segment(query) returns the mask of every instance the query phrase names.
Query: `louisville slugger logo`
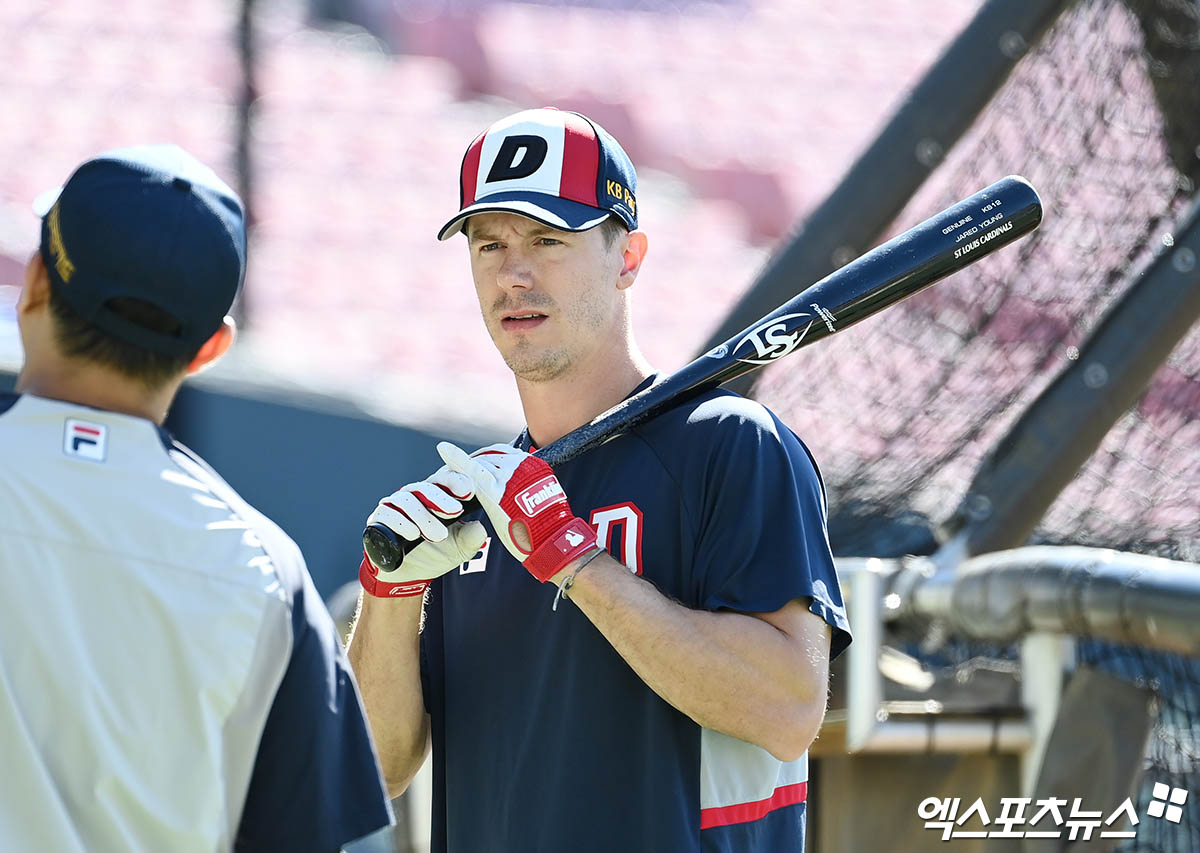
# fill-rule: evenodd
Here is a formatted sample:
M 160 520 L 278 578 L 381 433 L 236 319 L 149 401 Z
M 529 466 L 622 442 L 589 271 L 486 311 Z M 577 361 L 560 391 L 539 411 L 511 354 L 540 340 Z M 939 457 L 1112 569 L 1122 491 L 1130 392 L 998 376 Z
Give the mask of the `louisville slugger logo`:
M 556 477 L 551 475 L 544 478 L 516 495 L 515 500 L 517 504 L 528 517 L 533 517 L 555 503 L 566 500 L 563 490 Z
M 766 364 L 789 354 L 799 346 L 815 320 L 811 320 L 800 329 L 798 322 L 813 315 L 806 313 L 797 313 L 769 319 L 747 333 L 738 343 L 734 349 L 734 354 L 738 361 L 755 364 Z M 739 356 L 748 343 L 754 352 Z

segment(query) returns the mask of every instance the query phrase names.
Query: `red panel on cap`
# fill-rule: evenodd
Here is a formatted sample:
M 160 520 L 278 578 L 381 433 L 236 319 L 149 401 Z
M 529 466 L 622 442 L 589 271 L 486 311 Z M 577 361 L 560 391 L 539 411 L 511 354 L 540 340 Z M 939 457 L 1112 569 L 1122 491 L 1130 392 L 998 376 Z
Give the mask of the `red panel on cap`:
M 597 190 L 599 163 L 599 145 L 594 130 L 588 121 L 573 113 L 564 113 L 565 134 L 562 172 L 560 190 L 560 197 L 598 207 Z
M 465 155 L 461 169 L 460 208 L 464 208 L 475 202 L 475 195 L 478 184 L 477 178 L 480 165 L 482 147 L 486 133 L 478 136 L 468 149 Z

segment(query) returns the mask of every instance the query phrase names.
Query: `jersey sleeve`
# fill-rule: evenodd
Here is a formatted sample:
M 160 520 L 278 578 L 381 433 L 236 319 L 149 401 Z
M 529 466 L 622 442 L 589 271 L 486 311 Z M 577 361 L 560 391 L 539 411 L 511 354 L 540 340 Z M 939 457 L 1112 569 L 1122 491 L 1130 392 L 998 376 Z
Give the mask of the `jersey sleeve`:
M 306 571 L 297 585 L 292 612 L 293 643 L 290 660 L 277 691 L 262 734 L 235 845 L 236 851 L 333 851 L 394 821 L 355 679 L 338 640 L 334 625 Z
M 825 497 L 818 469 L 808 450 L 792 431 L 759 404 L 734 396 L 723 396 L 707 401 L 692 414 L 693 425 L 711 431 L 707 458 L 690 466 L 690 475 L 702 478 L 692 493 L 703 495 L 698 507 L 695 581 L 701 585 L 699 598 L 706 609 L 728 609 L 752 612 L 773 612 L 798 597 L 810 600 L 809 608 L 832 628 L 831 660 L 850 644 L 850 631 L 827 534 Z

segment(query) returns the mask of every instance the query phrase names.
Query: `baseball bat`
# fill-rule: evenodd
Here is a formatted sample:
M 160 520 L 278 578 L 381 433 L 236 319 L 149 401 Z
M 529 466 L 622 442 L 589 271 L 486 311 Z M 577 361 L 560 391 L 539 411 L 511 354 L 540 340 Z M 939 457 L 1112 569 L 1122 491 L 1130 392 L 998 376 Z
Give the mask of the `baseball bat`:
M 751 326 L 650 387 L 629 398 L 591 421 L 536 452 L 553 467 L 572 459 L 665 411 L 725 382 L 769 364 L 840 331 L 904 299 L 1033 231 L 1042 221 L 1042 204 L 1035 189 L 1022 177 L 1009 175 L 852 261 L 806 289 Z M 379 523 L 369 525 L 363 534 L 364 551 L 380 570 L 393 570 L 416 543 L 404 540 Z M 477 501 L 470 501 L 466 512 L 479 508 Z

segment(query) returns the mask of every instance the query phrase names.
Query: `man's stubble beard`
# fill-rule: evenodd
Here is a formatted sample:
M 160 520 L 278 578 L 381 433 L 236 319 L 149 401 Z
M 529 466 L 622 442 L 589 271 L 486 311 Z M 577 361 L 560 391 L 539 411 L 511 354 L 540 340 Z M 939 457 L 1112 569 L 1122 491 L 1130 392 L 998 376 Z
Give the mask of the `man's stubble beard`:
M 564 374 L 571 365 L 570 355 L 562 348 L 539 352 L 530 352 L 533 348 L 526 342 L 520 342 L 511 352 L 502 354 L 506 364 L 517 378 L 530 382 L 545 382 L 553 380 Z
M 506 364 L 517 378 L 529 382 L 542 383 L 558 379 L 588 358 L 588 354 L 578 341 L 569 340 L 555 347 L 539 348 L 529 340 L 519 341 L 508 353 L 500 352 Z M 566 325 L 573 332 L 595 334 L 605 323 L 605 314 L 597 305 L 582 305 Z

